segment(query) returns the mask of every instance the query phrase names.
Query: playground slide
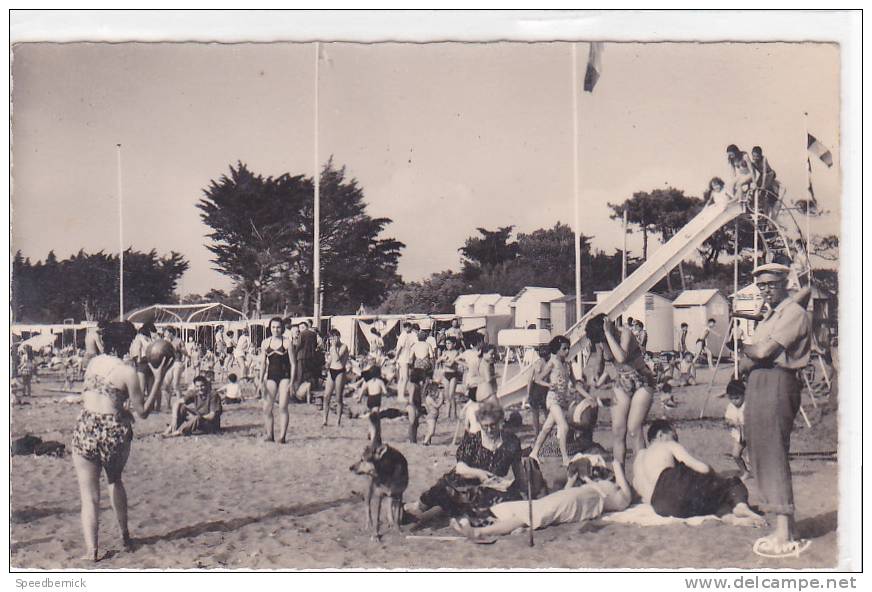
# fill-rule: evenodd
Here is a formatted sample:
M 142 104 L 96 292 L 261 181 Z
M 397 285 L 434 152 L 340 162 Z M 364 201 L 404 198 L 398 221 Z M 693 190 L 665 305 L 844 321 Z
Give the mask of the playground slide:
M 565 333 L 571 344 L 571 356 L 578 355 L 587 319 L 603 312 L 613 319 L 619 316 L 638 298 L 645 293 L 680 262 L 692 254 L 711 235 L 742 212 L 742 206 L 737 202 L 709 206 L 704 209 L 674 236 L 654 253 L 602 301 L 598 303 Z M 525 369 L 502 384 L 499 389 L 498 398 L 504 407 L 522 402 L 526 396 L 526 386 L 529 380 L 531 369 Z

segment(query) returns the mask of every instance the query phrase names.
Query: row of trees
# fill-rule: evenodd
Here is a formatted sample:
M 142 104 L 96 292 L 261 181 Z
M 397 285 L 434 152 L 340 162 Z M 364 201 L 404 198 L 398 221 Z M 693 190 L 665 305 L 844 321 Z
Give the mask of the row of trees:
M 232 279 L 235 285 L 229 295 L 214 291 L 207 296 L 238 307 L 249 316 L 259 317 L 263 311 L 278 311 L 288 314 L 309 312 L 312 308 L 314 211 L 313 202 L 314 185 L 311 178 L 286 174 L 274 178 L 257 175 L 240 162 L 217 181 L 211 181 L 198 205 L 203 222 L 211 228 L 209 250 L 213 253 L 215 268 Z M 403 243 L 381 236 L 391 219 L 369 217 L 362 189 L 354 179 L 346 179 L 345 168 L 335 168 L 331 159 L 322 170 L 320 180 L 320 200 L 321 206 L 320 235 L 321 282 L 325 309 L 334 314 L 353 312 L 361 304 L 372 307 L 379 304 L 388 290 L 402 281 L 396 272 Z M 198 296 L 193 295 L 185 301 L 195 301 Z
M 496 293 L 510 295 L 529 285 L 556 287 L 569 295 L 575 292 L 574 232 L 568 225 L 557 223 L 552 227 L 514 235 L 513 225 L 493 229 L 477 228 L 478 235 L 468 238 L 459 250 L 461 257 L 461 272 L 441 271 L 424 280 L 395 286 L 387 295 L 379 311 L 397 313 L 422 312 L 433 313 L 450 311 L 457 296 L 464 293 Z M 753 265 L 754 226 L 748 216 L 738 219 L 738 225 L 728 224 L 709 237 L 698 250 L 698 260 L 687 261 L 668 274 L 652 289 L 673 299 L 683 289 L 716 288 L 728 294 L 733 290 L 733 264 L 734 240 L 738 229 L 739 255 L 739 276 L 742 281 L 749 280 Z M 642 257 L 628 259 L 628 275 L 647 258 L 651 236 L 666 243 L 702 209 L 703 201 L 674 188 L 635 193 L 624 203 L 609 204 L 612 219 L 622 220 L 626 209 L 629 231 L 642 234 Z M 592 237 L 581 235 L 582 298 L 593 301 L 596 291 L 614 289 L 622 279 L 622 257 L 619 250 L 611 254 L 590 248 Z M 833 235 L 812 239 L 812 254 L 823 260 L 835 260 L 838 256 L 838 238 Z M 819 286 L 837 292 L 837 271 L 823 269 L 815 271 L 815 279 Z M 681 283 L 675 284 L 673 275 L 677 273 Z M 722 256 L 730 258 L 721 262 Z
M 52 250 L 44 260 L 33 263 L 18 250 L 12 262 L 11 306 L 13 319 L 17 322 L 56 323 L 68 317 L 78 321 L 116 318 L 119 314 L 119 257 L 115 254 L 107 254 L 102 251 L 89 254 L 81 250 L 67 259 L 59 260 Z M 124 301 L 126 311 L 158 302 L 174 302 L 177 282 L 190 265 L 181 254 L 174 252 L 160 257 L 155 250 L 144 252 L 127 249 L 124 254 Z

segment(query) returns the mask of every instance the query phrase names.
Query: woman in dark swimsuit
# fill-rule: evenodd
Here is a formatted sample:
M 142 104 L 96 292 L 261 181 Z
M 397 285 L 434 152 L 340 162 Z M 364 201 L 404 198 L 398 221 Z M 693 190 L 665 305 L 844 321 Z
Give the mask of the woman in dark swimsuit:
M 289 420 L 288 406 L 291 378 L 294 374 L 296 361 L 294 347 L 292 341 L 284 335 L 284 322 L 280 317 L 271 318 L 269 325 L 271 335 L 262 341 L 261 350 L 262 383 L 266 384 L 266 391 L 263 404 L 265 427 L 265 441 L 274 441 L 273 406 L 278 392 L 278 399 L 280 423 L 280 443 L 285 443 Z
M 125 548 L 131 547 L 132 541 L 128 531 L 127 496 L 122 480 L 122 473 L 129 455 L 133 436 L 133 412 L 143 419 L 147 417 L 160 396 L 161 386 L 166 370 L 166 359 L 157 368 L 148 366 L 153 381 L 146 399 L 141 387 L 137 371 L 113 355 L 101 354 L 93 358 L 86 369 L 82 395 L 83 409 L 78 418 L 71 445 L 73 464 L 79 484 L 81 500 L 81 520 L 87 551 L 86 560 L 98 561 L 98 518 L 100 502 L 100 469 L 106 472 L 111 503 L 117 519 Z M 130 341 L 114 343 L 107 334 L 106 351 L 122 353 L 128 351 Z
M 323 426 L 327 426 L 332 394 L 336 392 L 338 408 L 337 427 L 341 424 L 343 409 L 343 392 L 345 384 L 345 373 L 349 355 L 348 345 L 341 343 L 341 333 L 335 329 L 331 329 L 329 333 L 329 344 L 327 356 L 328 360 L 328 373 L 324 393 Z

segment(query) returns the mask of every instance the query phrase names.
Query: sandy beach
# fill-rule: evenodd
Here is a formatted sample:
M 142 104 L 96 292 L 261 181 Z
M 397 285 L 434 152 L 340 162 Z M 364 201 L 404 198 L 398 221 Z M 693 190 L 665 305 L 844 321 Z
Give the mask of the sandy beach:
M 79 516 L 79 494 L 70 458 L 19 456 L 11 458 L 11 566 L 29 569 L 283 569 L 602 568 L 833 568 L 837 562 L 838 464 L 833 454 L 837 443 L 834 415 L 822 418 L 805 402 L 816 427 L 794 430 L 792 463 L 799 532 L 814 543 L 800 558 L 774 560 L 757 557 L 750 548 L 763 531 L 710 521 L 702 525 L 637 526 L 596 521 L 552 527 L 535 532 L 535 546 L 530 549 L 526 533 L 503 537 L 493 545 L 475 545 L 463 540 L 444 541 L 419 537 L 455 535 L 443 520 L 414 531 L 407 525 L 402 533 L 388 532 L 379 543 L 369 541 L 362 497 L 367 482 L 348 470 L 366 444 L 366 420 L 344 418 L 342 427 L 321 428 L 318 408 L 304 404 L 291 405 L 290 441 L 285 445 L 261 442 L 259 402 L 251 400 L 225 410 L 222 435 L 166 439 L 159 437 L 169 417 L 166 412 L 136 422 L 133 449 L 123 478 L 129 495 L 130 530 L 138 545 L 132 552 L 124 552 L 102 479 L 100 549 L 107 556 L 95 566 L 79 560 L 83 547 Z M 681 440 L 690 451 L 724 473 L 736 472 L 729 457 L 730 435 L 722 420 L 725 399 L 711 398 L 704 421 L 696 419 L 707 387 L 697 386 L 676 390 L 679 408 L 667 410 L 656 402 L 648 418 L 665 415 L 676 420 Z M 43 377 L 28 405 L 12 407 L 12 439 L 28 434 L 68 444 L 80 405 L 65 402 L 50 377 Z M 400 419 L 383 422 L 384 440 L 401 451 L 409 461 L 410 481 L 405 500 L 413 500 L 454 464 L 450 422 L 441 418 L 432 447 L 404 443 L 407 422 Z M 600 417 L 596 440 L 610 449 L 609 414 L 606 408 Z M 525 412 L 521 440 L 532 438 L 528 416 Z M 724 365 L 717 382 L 726 382 L 728 372 Z M 750 480 L 751 504 L 755 504 L 754 480 Z

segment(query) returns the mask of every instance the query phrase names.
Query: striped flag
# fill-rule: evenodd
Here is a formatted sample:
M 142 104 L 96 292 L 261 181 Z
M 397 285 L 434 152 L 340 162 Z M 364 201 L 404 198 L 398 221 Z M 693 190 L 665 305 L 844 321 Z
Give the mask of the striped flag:
M 807 146 L 809 153 L 817 157 L 829 167 L 832 167 L 833 163 L 832 154 L 829 149 L 813 136 L 811 134 L 807 134 Z
M 805 208 L 807 216 L 811 212 L 813 208 L 816 209 L 817 205 L 816 199 L 813 188 L 811 175 L 812 171 L 811 165 L 809 156 L 807 157 L 808 177 L 808 192 L 810 199 Z M 827 151 L 826 155 L 830 155 L 829 151 Z M 809 136 L 810 140 L 813 139 L 812 136 Z M 831 160 L 830 163 L 831 166 Z
M 583 86 L 584 91 L 589 92 L 593 92 L 594 88 L 598 81 L 602 70 L 601 57 L 603 50 L 603 42 L 590 42 L 589 54 Z

